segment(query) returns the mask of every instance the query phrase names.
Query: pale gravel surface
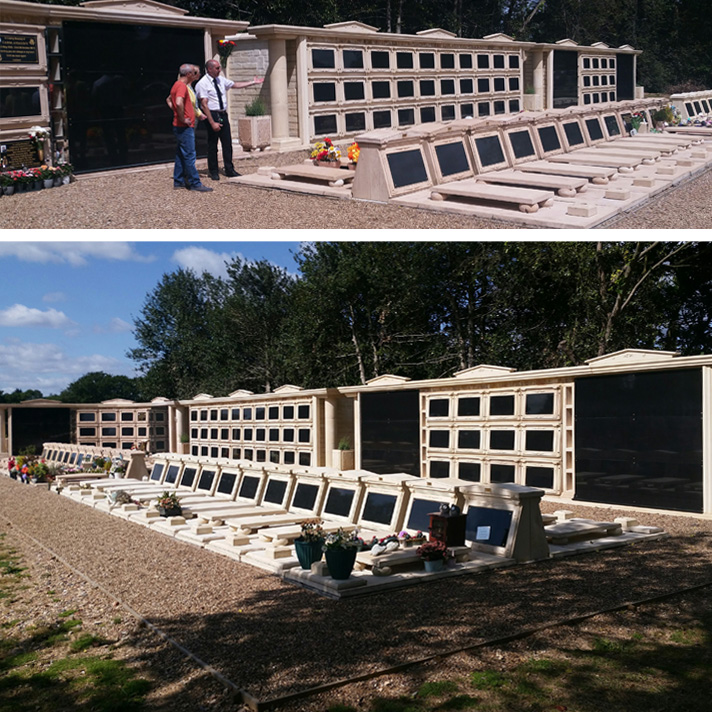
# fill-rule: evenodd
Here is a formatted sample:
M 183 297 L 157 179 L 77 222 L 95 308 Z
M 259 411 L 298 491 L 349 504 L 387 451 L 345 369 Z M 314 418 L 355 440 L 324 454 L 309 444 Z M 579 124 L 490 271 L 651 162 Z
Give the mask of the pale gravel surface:
M 205 183 L 215 189 L 213 193 L 201 194 L 172 188 L 172 165 L 80 176 L 71 186 L 0 198 L 0 211 L 4 227 L 18 229 L 180 229 L 205 230 L 283 229 L 328 230 L 331 235 L 348 235 L 348 229 L 403 229 L 476 229 L 480 230 L 523 229 L 511 223 L 457 215 L 448 215 L 405 207 L 304 195 L 284 191 L 257 189 L 228 183 L 224 177 L 217 183 L 207 179 L 204 161 L 198 164 Z M 707 229 L 712 223 L 712 171 L 665 193 L 631 214 L 624 215 L 603 227 L 619 229 Z M 243 174 L 254 173 L 259 165 L 280 165 L 303 161 L 307 151 L 286 154 L 270 154 L 236 161 L 236 168 Z
M 616 550 L 553 561 L 418 586 L 352 600 L 333 601 L 280 581 L 277 577 L 122 520 L 50 492 L 0 478 L 0 530 L 12 532 L 13 543 L 31 556 L 34 546 L 17 531 L 29 534 L 133 608 L 243 689 L 263 700 L 337 679 L 349 677 L 520 630 L 535 625 L 712 580 L 712 520 L 649 513 L 635 515 L 642 523 L 663 526 L 673 537 Z M 182 678 L 197 674 L 146 636 L 142 657 L 159 671 L 165 663 L 167 679 L 180 686 Z M 578 515 L 606 519 L 621 515 L 622 511 L 565 506 Z M 215 704 L 203 708 L 217 710 L 224 700 L 209 680 L 195 683 Z M 396 689 L 404 680 L 392 676 L 352 688 L 352 694 L 390 684 Z M 325 709 L 308 700 L 288 706 L 294 710 Z M 545 512 L 562 508 L 561 504 L 544 502 Z M 343 690 L 332 698 L 343 699 Z M 92 597 L 105 598 L 94 590 Z

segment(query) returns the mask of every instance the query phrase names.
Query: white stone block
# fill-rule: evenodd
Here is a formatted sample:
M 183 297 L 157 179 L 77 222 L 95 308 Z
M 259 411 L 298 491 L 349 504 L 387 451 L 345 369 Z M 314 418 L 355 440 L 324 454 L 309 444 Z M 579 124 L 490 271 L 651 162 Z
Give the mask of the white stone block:
M 594 217 L 597 213 L 597 207 L 594 205 L 586 203 L 574 205 L 569 205 L 567 209 L 567 214 L 570 215 L 580 217 Z
M 626 200 L 630 199 L 631 195 L 629 190 L 622 188 L 609 188 L 605 194 L 605 198 L 613 200 Z

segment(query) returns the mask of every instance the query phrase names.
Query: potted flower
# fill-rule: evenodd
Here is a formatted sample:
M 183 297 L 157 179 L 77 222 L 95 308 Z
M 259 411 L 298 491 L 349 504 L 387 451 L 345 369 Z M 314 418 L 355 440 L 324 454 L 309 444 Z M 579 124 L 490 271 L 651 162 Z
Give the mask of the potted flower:
M 310 156 L 315 165 L 319 165 L 331 167 L 340 167 L 341 151 L 333 145 L 331 139 L 327 137 L 322 141 L 316 143 L 313 148 Z
M 325 539 L 325 533 L 322 527 L 323 521 L 317 518 L 315 519 L 309 519 L 301 522 L 301 535 L 294 541 L 296 555 L 303 570 L 309 570 L 314 562 L 320 561 L 323 553 L 322 549 Z
M 354 463 L 354 452 L 351 446 L 349 437 L 345 436 L 338 441 L 337 449 L 332 451 L 332 466 L 340 470 L 353 470 L 355 466 Z
M 437 540 L 431 540 L 419 547 L 416 553 L 421 560 L 423 560 L 426 572 L 432 572 L 439 571 L 443 569 L 447 560 L 452 556 L 444 542 Z
M 348 167 L 351 170 L 355 170 L 357 166 L 358 161 L 360 154 L 360 149 L 357 142 L 354 142 L 348 147 L 347 152 L 347 156 L 349 160 Z
M 271 118 L 268 114 L 267 108 L 262 99 L 258 96 L 245 106 L 245 117 L 238 118 L 238 133 L 239 141 L 244 150 L 250 151 L 263 149 L 270 145 L 271 141 Z
M 357 553 L 362 545 L 356 532 L 347 533 L 340 527 L 337 532 L 327 535 L 322 548 L 324 552 L 328 569 L 332 578 L 338 580 L 345 580 L 349 578 L 354 566 Z
M 182 514 L 182 509 L 178 498 L 175 493 L 164 491 L 162 495 L 157 500 L 157 506 L 160 516 L 164 517 L 179 516 Z
M 15 193 L 15 189 L 16 179 L 15 172 L 5 172 L 0 174 L 0 186 L 2 190 L 3 195 L 12 195 Z
M 218 40 L 218 54 L 220 58 L 220 63 L 224 71 L 227 69 L 227 62 L 235 47 L 235 42 L 231 40 L 222 39 L 224 40 Z
M 36 148 L 38 159 L 41 163 L 44 159 L 44 147 L 45 141 L 50 135 L 49 130 L 40 126 L 32 126 L 29 131 L 28 134 Z

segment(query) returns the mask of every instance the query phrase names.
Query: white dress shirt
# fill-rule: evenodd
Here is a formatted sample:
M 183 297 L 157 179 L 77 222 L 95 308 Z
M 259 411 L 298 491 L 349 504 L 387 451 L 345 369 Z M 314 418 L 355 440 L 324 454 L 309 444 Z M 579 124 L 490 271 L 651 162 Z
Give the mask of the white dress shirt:
M 214 78 L 206 74 L 196 83 L 195 91 L 199 101 L 207 97 L 208 104 L 208 108 L 211 112 L 220 110 L 220 104 L 214 83 Z M 227 91 L 235 84 L 230 80 L 226 79 L 220 74 L 216 79 L 220 88 L 223 102 L 223 109 L 227 111 Z

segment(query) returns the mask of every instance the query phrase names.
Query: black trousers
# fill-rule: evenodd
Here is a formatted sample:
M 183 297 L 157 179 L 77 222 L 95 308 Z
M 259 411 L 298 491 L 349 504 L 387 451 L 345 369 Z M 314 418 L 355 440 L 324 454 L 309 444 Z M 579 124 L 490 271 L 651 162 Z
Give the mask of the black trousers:
M 222 146 L 223 161 L 226 173 L 234 172 L 232 143 L 230 126 L 227 112 L 212 111 L 211 114 L 216 122 L 221 120 L 221 128 L 219 132 L 214 131 L 207 119 L 204 123 L 207 129 L 208 141 L 208 171 L 210 175 L 218 174 L 218 164 L 217 151 L 218 141 L 220 141 Z

